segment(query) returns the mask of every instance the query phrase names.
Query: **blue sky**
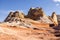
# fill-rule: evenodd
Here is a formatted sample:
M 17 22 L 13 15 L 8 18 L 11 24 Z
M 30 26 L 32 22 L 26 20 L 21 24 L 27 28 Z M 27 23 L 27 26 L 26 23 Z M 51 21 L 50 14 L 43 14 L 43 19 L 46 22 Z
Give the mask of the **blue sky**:
M 11 11 L 21 10 L 22 11 L 26 14 L 27 14 L 30 7 L 42 7 L 45 13 L 45 14 L 49 15 L 53 14 L 51 13 L 55 11 L 57 13 L 55 14 L 60 14 L 60 0 L 0 0 L 0 21 L 3 21 L 9 13 Z

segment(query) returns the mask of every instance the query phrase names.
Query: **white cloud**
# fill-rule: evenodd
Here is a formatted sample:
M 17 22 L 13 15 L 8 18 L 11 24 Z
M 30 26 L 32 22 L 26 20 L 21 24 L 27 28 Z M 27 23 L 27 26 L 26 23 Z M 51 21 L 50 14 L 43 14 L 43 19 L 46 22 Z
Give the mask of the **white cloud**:
M 55 2 L 60 2 L 60 0 L 52 0 Z
M 53 2 L 56 2 L 56 6 L 60 6 L 60 0 L 53 0 Z
M 56 6 L 59 6 L 60 4 L 56 4 Z

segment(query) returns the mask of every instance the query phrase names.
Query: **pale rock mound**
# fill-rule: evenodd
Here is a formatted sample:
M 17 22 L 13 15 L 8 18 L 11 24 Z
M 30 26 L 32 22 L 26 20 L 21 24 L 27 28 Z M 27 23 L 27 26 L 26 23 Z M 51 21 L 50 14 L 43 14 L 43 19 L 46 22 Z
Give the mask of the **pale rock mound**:
M 56 27 L 57 25 L 58 27 L 58 23 L 57 16 L 55 12 L 53 12 L 51 18 L 52 16 L 53 21 Z

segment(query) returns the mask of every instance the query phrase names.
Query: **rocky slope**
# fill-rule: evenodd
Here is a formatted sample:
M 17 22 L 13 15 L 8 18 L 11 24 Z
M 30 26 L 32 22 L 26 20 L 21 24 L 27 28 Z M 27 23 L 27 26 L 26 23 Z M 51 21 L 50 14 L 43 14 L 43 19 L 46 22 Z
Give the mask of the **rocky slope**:
M 0 40 L 59 40 L 59 37 L 57 37 L 53 34 L 54 33 L 54 29 L 52 29 L 52 28 L 48 27 L 43 24 L 45 27 L 41 27 L 38 23 L 39 27 L 37 26 L 37 24 L 34 24 L 32 23 L 33 25 L 35 25 L 36 27 L 30 28 L 29 27 L 27 28 L 25 25 L 22 26 L 22 25 L 19 26 L 18 25 L 16 25 L 16 23 L 13 23 L 11 26 L 10 23 L 2 23 L 0 24 Z M 34 22 L 35 23 L 35 22 Z M 13 24 L 14 24 L 14 25 Z
M 60 25 L 60 15 L 57 15 L 58 22 Z
M 17 11 L 13 12 L 10 12 L 6 19 L 5 18 L 4 22 L 1 22 L 0 25 L 0 40 L 60 40 L 60 29 L 58 29 L 60 26 L 60 25 L 58 25 L 57 17 L 55 13 L 51 14 L 53 15 L 49 17 L 46 15 L 45 14 L 42 9 L 43 8 L 37 8 L 39 7 L 35 8 L 30 8 L 30 9 L 27 15 L 25 15 L 21 12 Z

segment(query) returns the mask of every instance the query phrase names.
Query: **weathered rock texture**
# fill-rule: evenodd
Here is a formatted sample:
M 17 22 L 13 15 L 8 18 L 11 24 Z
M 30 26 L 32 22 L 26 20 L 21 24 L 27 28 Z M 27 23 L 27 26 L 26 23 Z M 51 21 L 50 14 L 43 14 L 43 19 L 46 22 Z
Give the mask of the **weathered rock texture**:
M 0 40 L 58 40 L 59 38 L 58 38 L 54 36 L 53 32 L 54 33 L 54 29 L 51 28 L 46 26 L 46 27 L 43 27 L 41 26 L 39 27 L 37 25 L 40 25 L 40 24 L 36 24 L 37 22 L 35 22 L 35 23 L 33 22 L 32 24 L 39 28 L 28 28 L 26 27 L 27 25 L 25 26 L 21 24 L 20 24 L 20 26 L 17 25 L 17 26 L 16 25 L 17 23 L 16 24 L 14 23 L 12 24 L 12 23 L 2 23 L 2 24 L 0 24 Z M 44 24 L 41 24 L 45 26 Z M 12 26 L 14 24 L 14 26 Z M 33 23 L 34 23 L 34 24 Z M 11 24 L 11 25 L 10 25 Z M 26 28 L 25 27 L 26 27 Z
M 6 22 L 17 21 L 21 21 L 21 19 L 28 18 L 33 19 L 31 20 L 39 21 L 41 23 L 42 22 L 43 23 L 50 24 L 54 24 L 56 27 L 58 24 L 58 22 L 57 17 L 55 13 L 56 12 L 53 12 L 51 17 L 46 16 L 46 15 L 42 9 L 43 8 L 36 7 L 38 8 L 30 8 L 29 12 L 28 12 L 27 16 L 23 14 L 23 13 L 18 11 L 12 12 L 10 12 L 6 19 L 3 21 Z
M 56 27 L 57 25 L 58 27 L 58 23 L 57 16 L 55 12 L 53 12 L 51 18 L 52 16 L 53 21 Z
M 25 15 L 21 12 L 17 11 L 13 12 L 10 12 L 6 19 L 5 18 L 4 22 L 0 23 L 0 40 L 60 40 L 60 37 L 59 39 L 60 35 L 60 27 L 59 29 L 60 25 L 59 24 L 58 26 L 58 23 L 57 18 L 57 17 L 54 11 L 51 17 L 50 15 L 49 17 L 45 15 L 45 14 L 42 9 L 43 8 L 37 8 L 39 7 L 35 8 L 30 8 L 30 9 L 27 15 Z M 52 28 L 52 25 L 50 27 L 50 24 L 53 24 L 57 25 L 56 28 L 54 25 Z M 58 35 L 59 37 L 57 37 Z M 59 16 L 59 18 L 60 18 L 60 17 Z
M 39 7 L 35 8 L 30 8 L 30 9 L 27 16 L 32 19 L 35 20 L 40 20 L 45 23 L 52 24 L 54 23 L 50 20 L 49 20 L 48 16 L 46 16 L 42 9 L 43 8 L 37 8 Z
M 40 19 L 40 17 L 43 17 L 43 13 L 42 8 L 33 8 L 35 9 L 31 8 L 30 9 L 27 16 L 32 19 L 37 20 L 35 19 Z
M 60 15 L 57 15 L 58 22 L 60 25 Z
M 36 8 L 32 9 L 34 8 L 30 8 L 30 9 L 27 16 L 32 19 L 37 20 L 41 18 L 39 17 L 45 17 L 46 16 L 43 11 L 42 8 L 37 8 L 39 7 Z
M 14 12 L 10 12 L 6 19 L 3 21 L 6 22 L 10 21 L 21 20 L 18 18 L 24 18 L 24 14 L 22 12 L 16 11 Z

